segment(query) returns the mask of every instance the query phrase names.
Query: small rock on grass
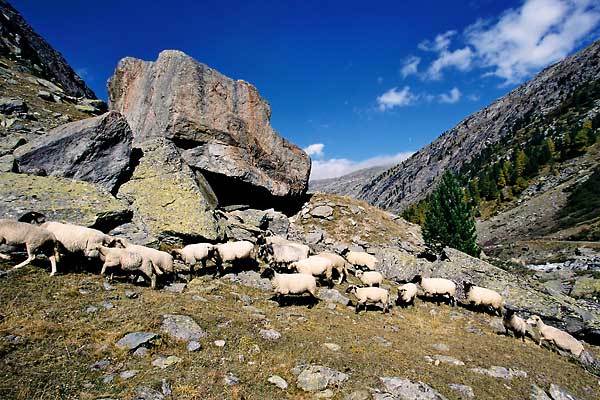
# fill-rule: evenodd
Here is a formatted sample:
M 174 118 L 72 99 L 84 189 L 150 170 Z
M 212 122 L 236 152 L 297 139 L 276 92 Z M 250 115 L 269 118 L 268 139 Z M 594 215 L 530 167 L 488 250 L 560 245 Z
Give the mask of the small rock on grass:
M 130 299 L 135 299 L 139 297 L 139 295 L 136 291 L 130 290 L 126 290 L 125 292 L 125 296 Z
M 189 341 L 187 345 L 187 350 L 191 352 L 195 352 L 201 349 L 202 347 L 200 343 L 196 341 Z
M 152 365 L 159 368 L 163 369 L 167 368 L 172 365 L 173 365 L 182 361 L 182 359 L 176 356 L 171 356 L 165 357 L 161 356 L 153 361 L 152 360 Z
M 272 383 L 272 384 L 281 389 L 284 390 L 288 388 L 288 383 L 281 377 L 277 375 L 274 375 L 268 378 L 268 382 Z
M 236 385 L 240 383 L 240 379 L 238 377 L 231 373 L 228 373 L 224 378 L 224 383 L 229 386 L 231 386 Z
M 137 370 L 127 370 L 125 371 L 124 371 L 119 374 L 120 378 L 125 380 L 133 377 L 137 375 L 139 371 Z
M 216 340 L 215 342 L 214 340 L 214 345 L 218 347 L 224 347 L 226 342 L 224 341 L 226 340 Z
M 472 399 L 475 397 L 473 390 L 470 386 L 459 384 L 449 384 L 448 386 L 459 395 L 461 399 L 465 400 Z
M 281 334 L 277 331 L 272 329 L 261 329 L 259 333 L 262 338 L 266 340 L 275 341 L 281 338 Z
M 331 351 L 339 351 L 341 348 L 341 346 L 337 344 L 333 343 L 324 343 L 323 346 Z
M 133 332 L 127 334 L 120 339 L 116 344 L 117 347 L 123 349 L 134 350 L 143 345 L 151 344 L 150 343 L 161 336 L 151 332 Z

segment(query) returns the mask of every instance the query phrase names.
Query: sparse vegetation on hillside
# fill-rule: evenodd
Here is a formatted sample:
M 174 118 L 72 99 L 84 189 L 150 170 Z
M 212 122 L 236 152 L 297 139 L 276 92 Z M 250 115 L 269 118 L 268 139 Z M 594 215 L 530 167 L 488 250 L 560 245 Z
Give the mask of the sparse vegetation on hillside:
M 564 226 L 571 226 L 586 221 L 595 221 L 591 228 L 586 229 L 579 234 L 575 239 L 584 240 L 590 240 L 595 241 L 600 240 L 600 225 L 597 220 L 600 219 L 600 167 L 597 167 L 592 175 L 584 182 L 575 188 L 568 197 L 567 205 L 561 211 L 560 216 L 561 218 L 560 223 Z

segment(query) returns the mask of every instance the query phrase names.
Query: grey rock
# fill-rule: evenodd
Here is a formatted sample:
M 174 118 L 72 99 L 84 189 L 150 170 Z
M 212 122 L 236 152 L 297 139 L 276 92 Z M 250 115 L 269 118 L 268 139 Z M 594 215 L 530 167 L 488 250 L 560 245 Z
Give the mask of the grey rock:
M 261 278 L 260 273 L 253 271 L 243 271 L 237 274 L 228 274 L 223 277 L 229 279 L 233 282 L 238 283 L 242 285 L 256 288 L 265 291 L 271 291 L 272 287 L 271 283 L 269 279 Z
M 132 332 L 134 333 L 129 333 L 122 337 L 116 344 L 118 348 L 130 350 L 134 350 L 143 345 L 147 346 L 160 337 L 160 336 L 154 333 L 150 332 Z
M 312 245 L 317 244 L 323 240 L 323 232 L 321 231 L 314 231 L 305 235 L 304 239 L 307 244 Z
M 297 377 L 297 386 L 301 389 L 308 392 L 315 392 L 323 390 L 329 387 L 338 387 L 346 381 L 350 377 L 346 374 L 324 366 L 316 365 L 307 365 L 305 366 L 297 366 L 292 371 Z
M 336 289 L 320 288 L 318 292 L 317 297 L 322 300 L 327 302 L 338 303 L 345 306 L 350 303 L 350 299 L 342 294 Z
M 463 362 L 453 357 L 444 355 L 434 355 L 432 356 L 425 356 L 426 361 L 434 363 L 437 365 L 441 363 L 446 364 L 458 366 L 463 366 L 466 364 Z
M 240 379 L 238 377 L 231 373 L 229 373 L 225 375 L 224 379 L 224 383 L 228 386 L 232 386 L 237 385 L 240 383 Z
M 115 374 L 107 374 L 102 377 L 102 382 L 106 384 L 109 384 L 113 382 L 115 377 Z
M 103 282 L 103 286 L 104 290 L 108 291 L 112 291 L 115 290 L 115 287 L 109 283 L 107 282 Z
M 285 390 L 288 388 L 288 383 L 281 377 L 277 375 L 273 375 L 268 378 L 268 382 L 271 383 L 280 389 Z
M 493 332 L 497 334 L 506 334 L 506 329 L 504 326 L 501 318 L 492 318 L 489 324 Z
M 281 333 L 273 329 L 262 329 L 258 332 L 262 338 L 266 340 L 273 341 L 279 340 L 281 337 Z
M 438 351 L 446 352 L 450 350 L 449 346 L 443 343 L 435 343 L 437 344 L 433 344 L 432 347 L 433 348 Z
M 110 360 L 106 359 L 102 359 L 90 365 L 90 369 L 92 370 L 96 370 L 97 371 L 102 370 L 106 368 L 110 365 Z
M 322 391 L 315 394 L 314 397 L 316 399 L 327 399 L 331 398 L 335 395 L 333 391 L 330 389 L 326 389 Z
M 566 390 L 555 384 L 551 384 L 549 392 L 550 396 L 553 400 L 576 400 L 578 399 Z
M 137 375 L 140 372 L 137 370 L 125 370 L 127 371 L 122 371 L 119 375 L 121 379 L 125 379 L 123 380 L 129 379 Z
M 392 345 L 392 343 L 386 339 L 380 336 L 375 336 L 374 338 L 373 336 L 373 341 L 379 344 L 384 347 L 391 347 Z
M 139 297 L 139 293 L 135 291 L 131 290 L 125 290 L 125 297 L 129 298 L 130 299 L 135 299 Z
M 350 393 L 344 397 L 344 400 L 367 400 L 371 399 L 371 394 L 369 391 L 365 390 L 358 390 Z
M 164 400 L 165 396 L 160 392 L 151 388 L 144 386 L 140 386 L 135 389 L 135 396 L 132 400 Z
M 89 305 L 91 306 L 86 307 L 85 312 L 90 314 L 95 313 L 98 311 L 98 307 Z
M 15 160 L 13 155 L 10 154 L 6 154 L 8 155 L 0 156 L 0 172 L 13 172 L 15 169 Z
M 187 286 L 187 284 L 185 283 L 171 283 L 171 284 L 164 287 L 164 290 L 168 292 L 175 293 L 183 293 L 183 292 Z
M 341 346 L 337 344 L 333 343 L 324 343 L 323 346 L 329 350 L 335 352 L 340 350 L 341 348 Z
M 459 384 L 450 384 L 448 385 L 453 391 L 457 392 L 458 396 L 463 400 L 467 400 L 475 398 L 475 395 L 473 390 L 470 386 Z
M 154 360 L 152 361 L 152 365 L 161 369 L 165 369 L 169 367 L 182 361 L 182 359 L 176 356 L 172 355 L 171 356 L 163 357 L 165 356 L 160 356 Z
M 384 391 L 392 397 L 379 397 L 382 399 L 387 398 L 391 400 L 393 399 L 404 400 L 445 400 L 446 398 L 430 386 L 422 382 L 413 382 L 407 379 L 395 377 L 382 377 L 380 379 L 384 386 Z
M 216 340 L 215 342 L 214 340 L 214 345 L 218 347 L 224 347 L 226 343 L 225 340 Z
M 321 218 L 329 218 L 333 216 L 333 211 L 334 211 L 332 207 L 327 205 L 323 205 L 315 207 L 310 211 L 310 215 L 314 217 Z
M 493 366 L 487 369 L 478 367 L 476 368 L 471 368 L 471 371 L 480 374 L 487 375 L 492 377 L 501 379 L 510 380 L 514 378 L 526 378 L 527 374 L 525 371 L 512 369 L 507 368 L 499 366 Z
M 551 399 L 543 389 L 534 384 L 532 384 L 530 394 L 530 400 L 551 400 Z
M 0 100 L 0 114 L 26 113 L 28 110 L 27 104 L 21 99 L 10 98 L 2 97 Z
M 114 191 L 129 172 L 131 164 L 131 143 L 133 136 L 125 119 L 119 113 L 110 112 L 103 115 L 62 125 L 17 149 L 14 154 L 19 171 L 26 173 L 34 169 L 42 169 L 49 175 L 75 179 L 96 184 L 110 192 Z
M 172 390 L 171 385 L 166 379 L 162 379 L 161 382 L 161 388 L 162 392 L 165 396 L 169 396 L 172 394 Z
M 55 97 L 49 92 L 45 90 L 39 90 L 37 94 L 38 97 L 46 101 L 53 102 L 55 102 Z
M 134 356 L 142 358 L 148 355 L 149 351 L 146 347 L 138 347 L 133 353 Z
M 187 350 L 191 352 L 195 352 L 200 350 L 202 347 L 202 346 L 199 342 L 192 340 L 193 341 L 189 341 L 187 345 Z
M 114 308 L 114 305 L 110 302 L 106 301 L 102 303 L 102 305 L 106 310 L 110 310 L 110 309 Z
M 185 143 L 181 153 L 187 164 L 196 170 L 206 171 L 214 178 L 211 182 L 217 192 L 227 195 L 224 191 L 241 182 L 240 188 L 247 187 L 256 199 L 266 200 L 271 197 L 297 197 L 306 192 L 310 165 L 309 157 L 299 148 L 280 137 L 269 125 L 270 109 L 254 87 L 247 82 L 232 80 L 203 64 L 199 63 L 180 51 L 166 50 L 161 53 L 154 63 L 131 58 L 122 59 L 109 83 L 110 108 L 123 112 L 135 133 L 135 144 L 143 143 L 150 139 L 165 137 L 176 143 Z
M 173 314 L 167 314 L 162 316 L 161 332 L 165 333 L 175 339 L 185 341 L 196 341 L 207 336 L 207 333 L 189 316 Z

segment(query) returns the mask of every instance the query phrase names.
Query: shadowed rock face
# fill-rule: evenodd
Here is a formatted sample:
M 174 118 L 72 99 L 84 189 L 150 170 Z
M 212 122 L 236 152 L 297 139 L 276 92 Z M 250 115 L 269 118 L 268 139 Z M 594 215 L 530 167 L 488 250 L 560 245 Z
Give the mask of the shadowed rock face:
M 41 170 L 45 171 L 48 175 L 66 177 L 97 184 L 110 192 L 115 192 L 120 182 L 130 171 L 132 134 L 126 120 L 118 113 L 112 111 L 103 115 L 59 126 L 43 136 L 32 142 L 18 148 L 14 153 L 17 164 L 20 172 L 29 173 Z
M 252 84 L 239 80 L 235 81 L 196 61 L 182 52 L 169 50 L 161 52 L 156 62 L 149 62 L 131 58 L 120 60 L 114 75 L 109 82 L 110 108 L 121 112 L 127 119 L 134 133 L 134 145 L 142 148 L 148 140 L 165 137 L 175 144 L 187 164 L 194 169 L 205 173 L 218 198 L 229 196 L 229 186 L 239 183 L 253 189 L 248 196 L 265 199 L 270 196 L 283 198 L 298 197 L 306 192 L 311 160 L 301 149 L 279 136 L 270 125 L 270 107 Z M 253 203 L 252 199 L 239 199 L 238 203 Z M 228 184 L 220 184 L 222 178 Z

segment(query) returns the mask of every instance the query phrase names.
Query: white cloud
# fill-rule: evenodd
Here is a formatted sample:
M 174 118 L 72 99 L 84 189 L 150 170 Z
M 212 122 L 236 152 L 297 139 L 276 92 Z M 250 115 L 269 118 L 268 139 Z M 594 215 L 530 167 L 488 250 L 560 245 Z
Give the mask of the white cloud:
M 407 106 L 411 104 L 416 100 L 416 96 L 411 92 L 409 86 L 405 86 L 401 91 L 396 87 L 390 89 L 377 98 L 378 107 L 380 111 L 390 110 L 396 107 L 400 107 Z
M 439 102 L 442 103 L 452 104 L 457 103 L 460 99 L 462 94 L 458 88 L 455 87 L 451 89 L 449 93 L 443 93 L 439 95 Z
M 491 74 L 504 79 L 506 83 L 514 83 L 522 80 L 543 67 L 559 60 L 564 57 L 576 47 L 580 41 L 593 31 L 600 21 L 600 3 L 593 0 L 526 0 L 520 9 L 509 9 L 495 21 L 477 22 L 466 29 L 465 33 L 468 43 L 473 47 L 481 65 L 492 69 Z
M 444 49 L 438 53 L 438 58 L 434 60 L 427 70 L 426 77 L 430 79 L 437 80 L 441 79 L 443 70 L 447 68 L 453 67 L 459 70 L 464 71 L 469 70 L 472 64 L 473 54 L 472 50 L 468 47 L 464 47 L 464 48 L 451 51 Z
M 455 30 L 450 30 L 442 34 L 438 34 L 434 40 L 435 41 L 430 41 L 426 40 L 418 44 L 418 48 L 424 51 L 440 52 L 448 49 L 451 39 L 449 39 L 457 33 Z
M 392 155 L 382 155 L 373 157 L 360 161 L 356 161 L 344 158 L 336 158 L 321 160 L 316 160 L 312 162 L 312 166 L 310 180 L 333 178 L 348 174 L 358 170 L 377 166 L 394 165 L 410 157 L 414 153 L 410 152 L 402 152 Z
M 417 74 L 418 70 L 418 66 L 421 60 L 419 57 L 415 56 L 409 56 L 409 57 L 405 59 L 402 66 L 400 71 L 403 78 L 405 78 L 410 75 Z
M 323 154 L 324 144 L 322 143 L 316 143 L 310 145 L 303 149 L 309 156 L 313 156 L 322 157 L 324 153 Z

